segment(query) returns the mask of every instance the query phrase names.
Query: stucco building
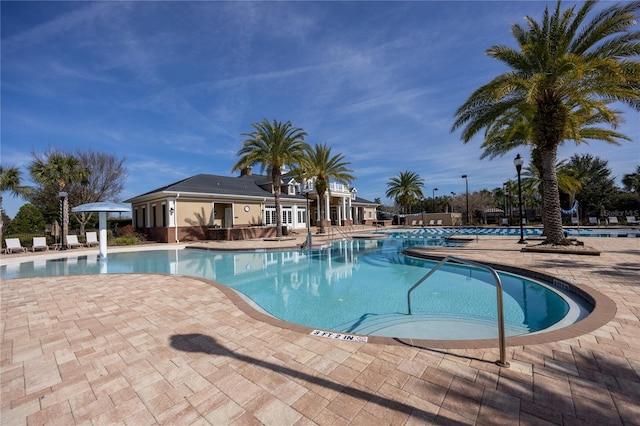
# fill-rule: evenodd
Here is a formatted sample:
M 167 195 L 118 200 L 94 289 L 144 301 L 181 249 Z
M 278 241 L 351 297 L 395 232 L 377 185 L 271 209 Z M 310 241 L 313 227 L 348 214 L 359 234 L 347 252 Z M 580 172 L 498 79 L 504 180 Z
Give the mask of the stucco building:
M 275 236 L 276 213 L 272 182 L 268 176 L 251 174 L 251 169 L 246 169 L 237 177 L 202 174 L 196 175 L 126 200 L 132 207 L 133 226 L 150 239 L 161 242 L 172 242 L 190 240 L 242 239 Z M 321 220 L 334 226 L 348 226 L 356 224 L 367 224 L 376 220 L 376 203 L 357 197 L 356 189 L 334 182 L 330 182 L 330 194 L 326 194 L 322 210 L 318 208 L 320 196 L 315 192 L 313 181 L 299 183 L 290 175 L 285 173 L 280 183 L 283 233 L 307 230 L 307 217 L 313 233 Z

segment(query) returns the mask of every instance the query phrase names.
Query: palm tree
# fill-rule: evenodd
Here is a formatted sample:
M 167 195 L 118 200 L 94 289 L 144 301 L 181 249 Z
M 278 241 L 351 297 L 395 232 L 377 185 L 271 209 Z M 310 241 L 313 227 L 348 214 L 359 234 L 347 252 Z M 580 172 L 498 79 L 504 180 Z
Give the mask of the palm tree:
M 74 183 L 87 184 L 91 175 L 90 169 L 83 167 L 78 159 L 72 155 L 54 151 L 47 153 L 42 156 L 34 154 L 34 159 L 29 168 L 30 175 L 34 181 L 40 183 L 49 191 L 55 192 L 56 196 L 61 192 L 67 190 L 69 185 Z M 68 197 L 63 197 L 62 225 L 64 234 L 68 235 Z M 63 240 L 61 244 L 65 244 Z
M 21 185 L 21 172 L 17 167 L 11 166 L 0 166 L 0 212 L 2 211 L 2 192 L 10 191 L 13 196 L 27 196 L 29 192 L 29 188 Z M 0 238 L 3 228 L 3 224 L 2 215 L 0 214 Z
M 589 139 L 611 140 L 628 138 L 615 132 L 594 128 L 593 124 L 605 123 L 615 129 L 621 121 L 620 112 L 610 108 L 612 101 L 624 102 L 636 110 L 640 110 L 640 64 L 633 59 L 638 53 L 639 32 L 630 30 L 636 23 L 636 12 L 640 7 L 640 1 L 613 5 L 596 14 L 591 21 L 585 24 L 585 20 L 596 4 L 596 0 L 588 0 L 576 11 L 577 5 L 561 12 L 559 0 L 552 15 L 546 8 L 541 24 L 526 16 L 528 29 L 513 24 L 512 31 L 520 50 L 500 45 L 491 47 L 486 53 L 512 68 L 475 91 L 457 111 L 453 131 L 465 125 L 461 139 L 466 143 L 483 128 L 489 136 L 504 128 L 513 127 L 513 135 L 507 142 L 529 143 L 540 152 L 543 186 L 543 223 L 548 244 L 566 244 L 562 224 L 558 183 L 555 169 L 558 146 L 566 139 L 571 138 L 579 142 Z M 580 132 L 581 127 L 588 129 Z
M 410 171 L 406 171 L 404 172 L 400 172 L 398 176 L 391 178 L 387 184 L 388 190 L 387 188 L 386 196 L 394 199 L 396 203 L 400 206 L 400 214 L 408 213 L 408 209 L 414 200 L 424 198 L 422 188 L 424 185 L 424 181 L 417 173 Z
M 344 154 L 331 155 L 331 148 L 326 145 L 315 144 L 313 148 L 309 147 L 306 150 L 306 155 L 300 166 L 300 170 L 299 174 L 305 179 L 309 180 L 314 179 L 314 189 L 319 198 L 319 209 L 321 218 L 326 217 L 322 214 L 330 207 L 324 203 L 327 192 L 330 194 L 330 179 L 348 186 L 356 178 L 351 174 L 352 170 L 348 168 L 350 162 L 344 162 Z M 320 233 L 325 233 L 325 220 L 320 220 Z
M 254 132 L 241 134 L 247 137 L 237 154 L 241 159 L 233 166 L 232 171 L 239 171 L 260 163 L 262 172 L 266 171 L 271 178 L 272 188 L 274 195 L 276 211 L 276 234 L 278 238 L 282 237 L 282 221 L 280 201 L 282 168 L 287 167 L 293 167 L 301 163 L 308 145 L 303 141 L 306 134 L 302 129 L 295 127 L 288 121 L 284 123 L 274 120 L 270 123 L 266 118 L 261 122 L 252 124 Z

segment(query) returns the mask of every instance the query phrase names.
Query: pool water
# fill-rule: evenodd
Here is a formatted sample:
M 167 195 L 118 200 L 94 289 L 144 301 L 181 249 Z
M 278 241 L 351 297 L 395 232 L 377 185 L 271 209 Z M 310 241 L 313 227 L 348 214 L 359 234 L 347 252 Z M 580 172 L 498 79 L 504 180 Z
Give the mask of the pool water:
M 520 231 L 519 227 L 515 226 L 513 227 L 464 227 L 460 228 L 444 227 L 433 227 L 381 230 L 375 231 L 378 233 L 386 234 L 396 238 L 410 238 L 413 236 L 417 238 L 421 238 L 426 235 L 445 237 L 453 235 L 474 236 L 478 235 L 501 236 L 520 236 Z M 573 227 L 564 229 L 568 237 L 578 238 L 585 237 L 621 237 L 640 238 L 640 229 L 636 228 L 581 228 Z M 543 231 L 543 227 L 524 227 L 523 232 L 524 236 L 538 238 L 542 237 Z
M 434 262 L 403 256 L 401 251 L 411 245 L 444 244 L 443 240 L 434 241 L 386 238 L 340 241 L 324 249 L 281 251 L 223 252 L 189 249 L 111 253 L 107 262 L 100 262 L 95 255 L 52 260 L 34 261 L 2 266 L 0 271 L 3 278 L 80 274 L 117 273 L 161 273 L 189 275 L 214 280 L 228 286 L 245 295 L 262 310 L 283 320 L 316 328 L 346 333 L 431 339 L 492 338 L 497 337 L 496 289 L 492 277 L 484 270 L 458 265 L 446 265 L 411 294 L 412 315 L 408 315 L 407 291 L 434 266 Z M 577 319 L 582 313 L 575 313 L 575 303 L 548 286 L 516 275 L 500 273 L 503 286 L 506 335 L 510 336 L 536 332 L 566 321 L 567 316 Z

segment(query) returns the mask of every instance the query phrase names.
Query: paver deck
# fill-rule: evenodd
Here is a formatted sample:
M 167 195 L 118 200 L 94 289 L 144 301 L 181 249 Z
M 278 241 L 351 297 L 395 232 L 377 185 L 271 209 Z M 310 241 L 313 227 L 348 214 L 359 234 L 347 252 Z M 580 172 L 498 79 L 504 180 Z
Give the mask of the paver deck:
M 603 252 L 598 256 L 519 252 L 518 237 L 482 237 L 461 248 L 432 248 L 431 253 L 521 267 L 554 275 L 594 288 L 615 301 L 617 310 L 613 320 L 590 333 L 550 343 L 507 346 L 507 358 L 512 368 L 497 367 L 498 348 L 455 349 L 418 347 L 398 344 L 354 343 L 311 336 L 305 327 L 284 325 L 248 312 L 247 305 L 214 282 L 183 276 L 131 274 L 14 279 L 1 282 L 0 365 L 1 425 L 72 424 L 271 425 L 326 425 L 503 424 L 542 425 L 549 424 L 640 425 L 640 238 L 588 238 L 585 243 Z M 286 242 L 245 241 L 207 244 L 213 247 L 250 247 L 299 244 L 297 240 Z M 15 262 L 22 257 L 10 255 L 2 257 L 2 263 Z M 49 253 L 34 256 L 61 256 Z

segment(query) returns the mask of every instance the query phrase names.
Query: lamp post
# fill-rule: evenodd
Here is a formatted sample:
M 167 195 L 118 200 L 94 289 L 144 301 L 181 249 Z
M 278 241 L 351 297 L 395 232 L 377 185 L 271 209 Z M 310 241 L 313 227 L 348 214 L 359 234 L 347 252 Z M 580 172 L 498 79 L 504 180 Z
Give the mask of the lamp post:
M 61 233 L 60 250 L 66 250 L 65 234 L 66 204 L 67 192 L 61 191 L 58 195 L 60 199 L 60 206 L 61 228 Z
M 433 209 L 434 213 L 436 212 L 436 208 L 435 193 L 438 189 L 439 188 L 433 188 L 432 193 L 433 205 Z
M 507 218 L 508 207 L 508 183 L 506 182 L 504 183 L 503 184 L 503 192 L 504 190 L 503 196 L 504 208 L 503 213 L 505 218 Z M 509 220 L 507 219 L 507 225 L 509 225 Z
M 520 240 L 517 242 L 520 244 L 527 244 L 526 240 L 524 239 L 523 224 L 522 200 L 521 181 L 521 171 L 524 161 L 518 153 L 514 160 L 514 164 L 516 168 L 517 172 L 518 182 L 519 208 L 520 228 Z
M 468 181 L 468 177 L 466 174 L 461 176 L 464 180 L 465 178 L 466 188 L 466 225 L 468 226 L 470 221 L 469 220 L 469 198 Z

